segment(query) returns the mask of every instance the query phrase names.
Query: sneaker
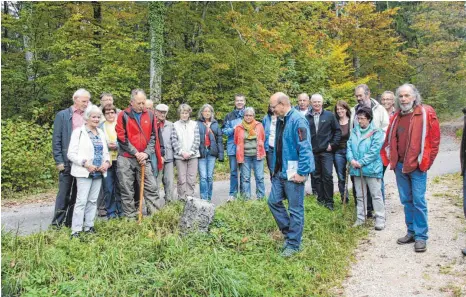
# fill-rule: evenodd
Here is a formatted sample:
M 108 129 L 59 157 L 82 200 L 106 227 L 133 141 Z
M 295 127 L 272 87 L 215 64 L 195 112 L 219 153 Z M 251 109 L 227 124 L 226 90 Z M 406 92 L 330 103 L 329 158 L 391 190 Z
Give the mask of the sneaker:
M 385 228 L 385 224 L 383 220 L 381 219 L 376 219 L 375 228 L 375 230 L 380 231 L 384 229 Z
M 359 220 L 355 220 L 357 221 L 353 224 L 353 227 L 358 227 L 364 225 L 365 222 L 361 220 L 357 219 Z
M 79 238 L 81 232 L 77 231 L 79 232 L 75 232 L 71 234 L 70 238 L 71 240 L 75 238 L 77 238 L 75 239 Z
M 424 240 L 416 240 L 415 243 L 414 248 L 415 252 L 425 252 L 427 248 L 426 245 L 426 241 Z
M 90 227 L 89 229 L 84 231 L 85 233 L 90 234 L 95 234 L 97 233 L 94 227 Z
M 298 250 L 294 249 L 290 247 L 287 247 L 282 251 L 281 256 L 285 258 L 288 258 L 294 255 L 294 254 L 298 253 Z
M 235 200 L 235 197 L 233 196 L 229 196 L 227 200 L 227 202 L 231 202 Z
M 414 236 L 411 234 L 406 234 L 405 236 L 397 239 L 397 243 L 401 245 L 406 244 L 412 243 L 415 242 Z

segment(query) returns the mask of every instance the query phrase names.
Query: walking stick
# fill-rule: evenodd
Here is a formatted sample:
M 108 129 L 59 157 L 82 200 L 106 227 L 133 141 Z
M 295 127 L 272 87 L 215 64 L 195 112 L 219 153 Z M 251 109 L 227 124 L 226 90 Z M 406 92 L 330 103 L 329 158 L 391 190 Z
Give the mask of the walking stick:
M 141 164 L 141 171 L 140 188 L 139 207 L 139 211 L 138 224 L 140 224 L 142 220 L 143 199 L 144 184 L 145 172 L 145 163 Z
M 349 169 L 349 164 L 348 161 L 346 165 L 345 180 L 344 193 L 342 198 L 343 200 L 343 210 L 345 210 L 346 203 L 347 203 L 346 199 L 348 195 L 348 187 Z
M 363 180 L 362 169 L 361 167 L 360 170 L 361 186 L 363 198 L 364 215 L 364 220 L 366 220 L 367 214 L 366 205 L 365 188 Z

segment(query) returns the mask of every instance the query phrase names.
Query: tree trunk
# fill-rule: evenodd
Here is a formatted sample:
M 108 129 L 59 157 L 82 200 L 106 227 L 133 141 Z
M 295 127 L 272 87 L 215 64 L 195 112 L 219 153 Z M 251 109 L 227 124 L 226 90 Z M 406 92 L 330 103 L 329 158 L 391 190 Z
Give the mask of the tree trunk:
M 3 4 L 3 13 L 7 15 L 9 14 L 9 3 L 8 1 L 4 1 Z M 3 38 L 7 39 L 8 37 L 8 29 L 2 26 L 3 32 L 2 34 Z M 1 50 L 2 52 L 6 52 L 8 49 L 8 44 L 5 42 L 1 44 Z
M 99 49 L 99 52 L 101 49 L 101 31 L 100 31 L 102 20 L 101 6 L 101 2 L 99 1 L 92 1 L 93 12 L 94 16 L 95 25 L 94 34 L 94 46 Z
M 164 17 L 166 8 L 164 2 L 149 2 L 150 42 L 150 99 L 155 102 L 153 103 L 160 102 L 162 90 L 163 57 L 163 44 L 164 40 L 163 36 L 164 28 Z
M 29 35 L 30 33 L 32 36 L 31 31 L 31 26 L 29 25 L 29 21 L 28 19 L 31 18 L 33 11 L 33 7 L 31 6 L 35 5 L 31 2 L 24 2 L 24 6 L 23 9 L 27 11 L 26 15 L 27 19 L 25 21 L 23 39 L 23 44 L 25 53 L 26 67 L 26 74 L 28 78 L 28 81 L 33 81 L 35 77 L 33 69 L 33 61 L 34 57 L 33 52 L 29 49 L 31 49 L 31 41 Z

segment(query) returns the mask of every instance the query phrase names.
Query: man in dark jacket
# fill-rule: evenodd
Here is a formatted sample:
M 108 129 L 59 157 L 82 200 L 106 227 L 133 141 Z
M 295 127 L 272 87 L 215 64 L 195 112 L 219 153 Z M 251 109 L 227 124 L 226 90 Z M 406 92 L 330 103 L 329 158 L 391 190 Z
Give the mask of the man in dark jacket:
M 117 174 L 120 184 L 122 206 L 125 216 L 131 219 L 136 219 L 137 215 L 134 198 L 134 184 L 135 178 L 140 185 L 141 171 L 141 166 L 145 166 L 144 187 L 144 198 L 149 214 L 151 214 L 163 206 L 163 201 L 160 199 L 155 178 L 152 171 L 151 165 L 147 163 L 150 159 L 150 155 L 154 153 L 156 141 L 154 119 L 153 113 L 145 110 L 146 93 L 140 89 L 136 89 L 131 92 L 131 97 L 130 106 L 118 115 L 116 128 L 119 151 L 117 162 L 118 167 Z
M 460 153 L 461 167 L 461 173 L 463 177 L 463 207 L 465 218 L 466 216 L 466 107 L 462 110 L 464 114 L 464 124 L 462 137 Z M 462 251 L 463 255 L 466 256 L 466 249 L 465 247 Z
M 58 112 L 55 118 L 52 143 L 53 156 L 59 173 L 59 190 L 56 199 L 54 216 L 51 225 L 58 228 L 64 225 L 71 228 L 72 217 L 74 206 L 76 199 L 76 187 L 75 178 L 70 174 L 71 170 L 71 162 L 68 160 L 67 155 L 71 134 L 74 129 L 81 127 L 84 123 L 83 114 L 89 104 L 91 96 L 87 90 L 83 89 L 78 89 L 73 96 L 73 106 Z
M 312 145 L 316 168 L 313 174 L 313 182 L 315 181 L 318 198 L 318 202 L 329 209 L 333 211 L 333 149 L 339 145 L 341 134 L 339 123 L 334 114 L 329 111 L 323 110 L 323 97 L 319 94 L 315 94 L 311 96 L 311 102 L 312 110 L 307 113 L 306 117 L 309 123 Z

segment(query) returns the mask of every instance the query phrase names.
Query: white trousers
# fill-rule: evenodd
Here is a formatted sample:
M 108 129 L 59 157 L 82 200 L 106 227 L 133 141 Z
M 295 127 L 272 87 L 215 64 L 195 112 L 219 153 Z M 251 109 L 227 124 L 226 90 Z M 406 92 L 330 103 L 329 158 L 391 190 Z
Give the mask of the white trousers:
M 76 201 L 74 209 L 71 228 L 73 233 L 77 232 L 82 231 L 84 225 L 84 231 L 90 230 L 88 229 L 94 226 L 94 220 L 96 215 L 97 205 L 97 201 L 99 194 L 102 182 L 102 178 L 94 179 L 90 178 L 76 177 L 77 189 L 77 194 Z
M 354 176 L 354 185 L 356 190 L 357 198 L 357 218 L 361 221 L 365 221 L 365 211 L 364 207 L 367 206 L 367 193 L 362 194 L 363 188 L 366 192 L 366 184 L 367 184 L 372 197 L 372 200 L 376 221 L 381 221 L 385 222 L 385 210 L 384 203 L 382 198 L 381 185 L 381 179 L 377 178 L 367 177 L 363 177 L 362 181 L 364 187 L 361 187 L 361 177 Z

